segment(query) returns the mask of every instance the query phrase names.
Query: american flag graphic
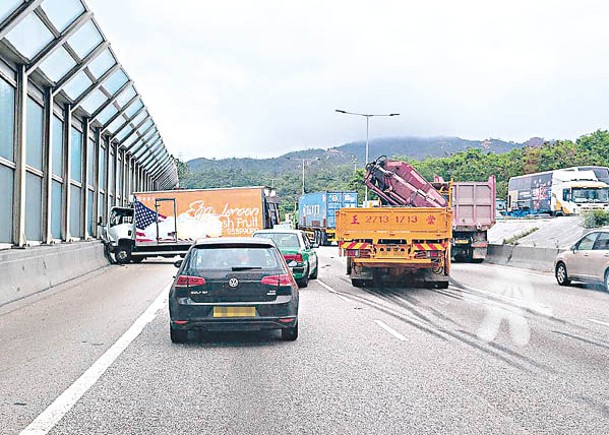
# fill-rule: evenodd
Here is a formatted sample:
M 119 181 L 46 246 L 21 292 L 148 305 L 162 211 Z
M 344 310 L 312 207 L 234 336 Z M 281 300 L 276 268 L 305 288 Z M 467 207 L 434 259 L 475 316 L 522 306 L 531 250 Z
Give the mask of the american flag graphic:
M 136 200 L 134 206 L 136 225 L 136 242 L 150 242 L 155 241 L 146 236 L 143 230 L 150 225 L 157 222 L 157 213 L 153 210 L 147 207 L 139 201 Z M 158 222 L 163 222 L 167 217 L 160 214 L 158 216 Z

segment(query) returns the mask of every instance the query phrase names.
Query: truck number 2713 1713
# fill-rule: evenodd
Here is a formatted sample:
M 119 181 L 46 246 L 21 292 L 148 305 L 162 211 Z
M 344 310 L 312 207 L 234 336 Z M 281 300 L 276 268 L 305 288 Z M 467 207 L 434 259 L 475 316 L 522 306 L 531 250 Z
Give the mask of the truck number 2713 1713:
M 392 221 L 399 224 L 408 223 L 417 223 L 418 221 L 417 216 L 392 216 L 385 215 L 381 216 L 366 216 L 366 223 L 372 224 L 377 223 L 382 223 L 380 224 L 388 223 Z

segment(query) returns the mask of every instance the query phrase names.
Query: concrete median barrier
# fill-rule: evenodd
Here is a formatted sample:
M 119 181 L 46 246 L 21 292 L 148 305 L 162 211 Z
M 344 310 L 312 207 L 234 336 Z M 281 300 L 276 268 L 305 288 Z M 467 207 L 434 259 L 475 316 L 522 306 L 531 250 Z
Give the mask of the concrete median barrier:
M 67 244 L 62 244 L 21 249 L 13 249 L 0 252 L 0 306 L 47 290 L 101 268 L 110 265 L 104 254 L 103 244 L 98 241 Z
M 488 251 L 487 262 L 491 263 L 511 266 L 541 271 L 548 272 L 552 272 L 555 258 L 560 251 L 558 248 L 540 248 L 527 246 L 513 245 L 498 245 L 490 244 Z

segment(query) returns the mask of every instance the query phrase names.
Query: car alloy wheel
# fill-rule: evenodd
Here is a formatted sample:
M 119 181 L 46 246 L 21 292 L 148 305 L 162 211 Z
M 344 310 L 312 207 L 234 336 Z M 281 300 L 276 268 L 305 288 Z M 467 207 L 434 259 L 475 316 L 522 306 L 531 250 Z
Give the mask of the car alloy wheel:
M 566 267 L 563 263 L 559 263 L 556 268 L 556 278 L 559 285 L 564 286 L 569 285 L 570 281 L 568 277 Z

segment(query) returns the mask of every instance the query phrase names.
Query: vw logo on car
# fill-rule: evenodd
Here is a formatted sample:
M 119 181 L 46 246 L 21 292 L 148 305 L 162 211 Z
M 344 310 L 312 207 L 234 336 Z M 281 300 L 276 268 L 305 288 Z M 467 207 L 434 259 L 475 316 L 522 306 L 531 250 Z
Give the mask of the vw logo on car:
M 238 287 L 239 283 L 239 280 L 236 278 L 234 277 L 229 279 L 228 284 L 230 288 L 234 288 Z

